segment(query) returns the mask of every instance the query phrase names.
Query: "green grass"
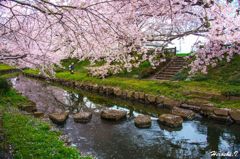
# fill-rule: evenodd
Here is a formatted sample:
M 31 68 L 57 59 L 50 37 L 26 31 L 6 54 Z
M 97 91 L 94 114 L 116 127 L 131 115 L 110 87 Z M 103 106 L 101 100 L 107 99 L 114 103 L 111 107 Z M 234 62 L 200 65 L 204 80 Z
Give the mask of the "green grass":
M 196 73 L 192 78 L 191 76 L 191 80 L 196 81 L 216 81 L 219 83 L 226 83 L 230 85 L 236 85 L 236 86 L 240 85 L 240 56 L 238 55 L 237 55 L 229 62 L 228 62 L 225 60 L 219 61 L 219 62 L 216 67 L 213 68 L 209 67 L 208 70 L 208 74 Z M 190 71 L 189 67 L 188 69 L 182 69 L 184 70 L 175 75 L 174 79 L 180 80 L 184 80 L 189 76 L 188 72 Z
M 132 68 L 134 69 L 130 72 L 127 72 L 126 70 L 116 75 L 113 76 L 117 77 L 121 77 L 136 78 L 144 78 L 148 77 L 152 75 L 157 71 L 153 69 L 152 68 L 150 62 L 146 61 L 142 63 L 141 63 L 138 68 Z
M 154 72 L 155 74 L 156 70 L 152 69 L 151 65 L 149 62 L 145 61 L 146 62 L 141 63 L 139 67 L 137 68 L 132 68 L 134 69 L 130 72 L 128 72 L 125 70 L 122 72 L 116 75 L 113 76 L 117 77 L 121 77 L 136 78 L 145 78 L 151 76 Z M 58 67 L 56 72 L 68 71 L 68 67 L 73 61 L 74 65 L 74 71 L 83 73 L 87 73 L 87 69 L 86 68 L 90 66 L 90 64 L 90 62 L 86 60 L 84 61 L 79 61 L 76 59 L 64 59 L 66 60 L 62 60 L 61 63 L 65 68 L 66 69 L 59 69 Z M 99 61 L 95 63 L 97 64 L 91 65 L 93 67 L 101 66 L 106 62 L 102 61 Z
M 9 78 L 13 78 L 19 75 L 19 72 L 13 72 L 15 73 L 3 74 L 5 75 L 0 75 L 1 78 L 5 78 L 5 79 Z
M 39 74 L 39 70 L 31 69 L 27 69 L 23 71 L 26 73 L 37 75 Z
M 190 81 L 162 81 L 132 78 L 137 75 L 139 71 L 149 67 L 147 63 L 143 64 L 139 70 L 136 69 L 129 73 L 116 75 L 102 79 L 97 78 L 88 76 L 87 72 L 84 68 L 89 64 L 85 62 L 79 64 L 76 69 L 74 74 L 71 74 L 67 71 L 62 70 L 56 74 L 56 77 L 62 79 L 95 84 L 118 87 L 124 90 L 124 89 L 144 92 L 150 94 L 159 95 L 163 95 L 170 98 L 182 101 L 193 98 L 189 96 L 185 96 L 186 92 L 200 92 L 206 96 L 209 94 L 218 96 L 222 95 L 226 95 L 226 93 L 233 94 L 239 94 L 240 86 L 237 82 L 240 78 L 232 78 L 239 75 L 240 70 L 240 57 L 235 57 L 231 63 L 225 63 L 212 70 L 210 70 L 209 75 L 205 76 L 203 75 L 197 76 Z M 222 106 L 229 107 L 233 107 L 227 104 L 223 103 Z M 35 71 L 28 70 L 30 73 Z M 231 84 L 228 80 L 232 79 Z M 240 108 L 240 104 L 238 107 Z
M 78 72 L 74 73 L 76 74 L 71 74 L 67 72 L 56 73 L 56 77 L 59 78 L 68 80 L 72 80 L 76 81 L 96 84 L 103 85 L 107 85 L 119 87 L 122 89 L 134 90 L 135 91 L 140 91 L 151 94 L 159 95 L 163 95 L 176 99 L 183 99 L 187 98 L 182 94 L 186 91 L 200 91 L 215 94 L 220 95 L 222 90 L 228 86 L 226 85 L 219 85 L 214 81 L 204 81 L 200 82 L 194 81 L 181 81 L 177 82 L 169 81 L 144 80 L 135 79 L 120 77 L 111 77 L 104 79 L 100 79 L 92 77 L 87 76 L 87 74 Z
M 66 60 L 62 60 L 61 63 L 64 68 L 65 66 L 65 69 L 64 70 L 62 69 L 59 70 L 61 71 L 65 71 L 63 70 L 67 71 L 68 71 L 69 68 L 68 68 L 71 63 L 74 63 L 74 70 L 76 71 L 83 72 L 87 72 L 86 67 L 88 67 L 90 64 L 90 62 L 86 60 L 84 61 L 80 61 L 76 59 L 64 59 Z M 102 62 L 98 63 L 95 65 L 100 65 L 101 63 Z
M 209 72 L 207 76 L 210 79 L 215 80 L 226 83 L 227 82 L 231 84 L 238 85 L 240 85 L 240 56 L 235 56 L 232 60 L 232 61 L 228 63 L 226 60 L 221 61 L 218 65 L 218 66 L 214 68 L 209 70 Z
M 79 152 L 74 148 L 66 147 L 63 142 L 59 140 L 59 132 L 50 131 L 50 125 L 39 120 L 29 116 L 25 116 L 18 113 L 9 112 L 4 114 L 3 118 L 4 124 L 4 128 L 7 139 L 13 148 L 14 152 L 14 158 L 17 159 L 56 159 L 65 159 L 63 158 L 72 159 L 81 159 Z
M 3 71 L 14 69 L 16 69 L 14 67 L 1 63 L 0 64 L 0 72 Z M 20 73 L 16 72 L 14 73 L 5 74 L 1 75 L 0 73 L 0 77 L 2 78 L 6 78 L 5 79 L 14 77 L 18 75 Z
M 5 94 L 4 95 L 0 95 L 1 101 L 0 99 L 0 104 L 1 108 L 8 108 L 12 107 L 17 108 L 21 106 L 32 104 L 31 103 L 26 97 L 22 96 L 13 89 L 9 90 L 11 91 L 5 92 Z
M 0 110 L 5 111 L 3 118 L 4 128 L 4 132 L 7 138 L 7 142 L 12 146 L 14 153 L 14 159 L 34 159 L 61 159 L 65 158 L 70 159 L 77 159 L 84 158 L 89 159 L 92 157 L 81 157 L 77 149 L 65 146 L 63 142 L 59 140 L 60 132 L 56 132 L 50 131 L 50 125 L 47 123 L 33 117 L 20 114 L 18 111 L 13 111 L 12 108 L 16 108 L 20 105 L 25 105 L 29 103 L 27 99 L 19 94 L 13 89 L 8 92 L 3 96 L 1 96 L 0 106 Z
M 15 68 L 8 65 L 1 63 L 0 64 L 0 70 L 8 70 L 13 69 Z
M 227 90 L 231 90 L 233 86 L 228 84 L 229 83 L 218 83 L 220 82 L 214 80 L 200 81 L 167 81 L 147 80 L 143 80 L 131 78 L 123 77 L 109 77 L 105 79 L 101 79 L 93 77 L 88 76 L 87 73 L 83 72 L 78 72 L 78 71 L 73 74 L 71 74 L 67 71 L 63 71 L 65 72 L 60 72 L 56 74 L 56 77 L 62 79 L 95 84 L 109 86 L 118 87 L 124 90 L 129 90 L 145 92 L 145 93 L 157 95 L 163 95 L 170 98 L 183 101 L 188 99 L 191 98 L 187 96 L 186 97 L 185 92 L 201 92 L 207 94 L 205 95 L 212 94 L 220 96 L 223 92 Z M 235 85 L 234 88 L 238 90 L 240 89 L 240 86 Z M 225 107 L 232 107 L 230 106 L 226 104 Z M 240 108 L 240 104 L 238 107 Z
M 236 100 L 223 101 L 219 101 L 217 100 L 212 102 L 214 103 L 216 107 L 223 108 L 234 108 L 239 109 L 240 107 L 240 101 Z
M 6 92 L 0 94 L 0 111 L 4 112 L 3 115 L 4 131 L 6 138 L 6 142 L 12 146 L 13 150 L 14 159 L 66 159 L 89 159 L 92 157 L 82 157 L 77 149 L 72 147 L 68 147 L 64 145 L 63 141 L 59 140 L 60 132 L 50 131 L 51 126 L 47 123 L 35 118 L 31 116 L 24 115 L 19 112 L 17 108 L 21 106 L 28 105 L 33 103 L 26 98 L 22 96 L 13 89 L 11 89 Z
M 183 57 L 191 55 L 193 53 L 177 53 L 176 56 L 181 57 Z
M 208 96 L 208 94 L 219 96 L 224 92 L 234 89 L 234 91 L 240 89 L 240 86 L 233 86 L 226 83 L 220 83 L 217 81 L 212 80 L 204 81 L 167 81 L 147 80 L 143 80 L 131 78 L 123 77 L 109 77 L 105 79 L 101 79 L 93 77 L 88 76 L 86 72 L 75 72 L 74 74 L 70 74 L 68 71 L 56 73 L 56 78 L 74 81 L 95 84 L 101 85 L 108 86 L 118 87 L 124 90 L 128 90 L 144 92 L 148 94 L 163 95 L 172 99 L 183 101 L 193 98 L 184 94 L 187 92 L 200 92 Z M 229 108 L 240 108 L 240 102 L 235 100 L 235 104 L 230 104 L 227 102 L 223 102 L 220 106 L 219 101 L 208 101 L 214 103 L 218 106 Z
M 173 90 L 169 89 L 169 87 L 168 86 L 160 85 L 160 83 L 158 81 L 142 80 L 127 78 L 119 77 L 111 77 L 104 79 L 100 79 L 92 77 L 87 76 L 87 74 L 78 72 L 74 73 L 76 74 L 71 74 L 68 72 L 60 72 L 62 73 L 57 73 L 55 77 L 68 80 L 72 80 L 82 82 L 91 83 L 95 84 L 112 86 L 119 87 L 122 89 L 126 89 L 130 90 L 141 91 L 146 93 L 157 94 L 165 94 L 179 99 L 183 97 L 177 92 Z
M 240 56 L 238 55 L 237 55 L 229 62 L 228 62 L 225 60 L 219 62 L 217 66 L 213 68 L 209 68 L 208 72 L 209 73 L 205 75 L 205 74 L 198 73 L 190 79 L 192 80 L 190 81 L 195 81 L 200 82 L 204 81 L 208 83 L 212 83 L 213 80 L 216 84 L 224 87 L 222 90 L 232 89 L 234 87 L 239 88 L 240 84 Z M 178 73 L 176 76 L 178 80 L 184 80 L 186 79 L 188 75 L 189 69 L 184 69 L 183 71 Z
M 160 95 L 164 95 L 171 98 L 180 100 L 184 100 L 188 98 L 184 95 L 186 91 L 196 91 L 219 95 L 230 88 L 230 86 L 228 83 L 224 82 L 219 83 L 219 81 L 214 79 L 190 81 L 180 81 L 176 82 L 172 81 L 162 82 L 164 81 L 148 80 L 141 80 L 136 78 L 132 78 L 132 76 L 136 75 L 140 69 L 143 70 L 143 68 L 147 68 L 150 66 L 147 63 L 143 64 L 139 70 L 133 70 L 131 73 L 126 73 L 126 76 L 124 73 L 104 79 L 100 79 L 93 77 L 88 76 L 87 71 L 83 68 L 89 64 L 87 62 L 83 62 L 76 66 L 75 74 L 71 74 L 67 71 L 62 71 L 57 73 L 56 76 L 58 78 L 77 81 L 82 82 L 104 85 L 120 87 L 121 89 L 125 89 L 144 92 L 150 94 Z M 25 72 L 36 74 L 34 70 L 28 70 Z M 234 87 L 240 88 L 240 86 L 236 86 Z

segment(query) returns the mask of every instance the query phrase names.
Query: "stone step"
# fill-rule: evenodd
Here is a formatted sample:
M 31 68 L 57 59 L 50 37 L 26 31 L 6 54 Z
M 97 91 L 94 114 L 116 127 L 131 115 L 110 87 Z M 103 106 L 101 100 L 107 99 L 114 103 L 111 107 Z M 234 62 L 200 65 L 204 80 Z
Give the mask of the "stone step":
M 165 69 L 168 70 L 179 70 L 183 68 L 181 67 L 176 67 L 172 66 Z
M 165 72 L 170 71 L 171 72 L 172 71 L 173 72 L 178 71 L 182 69 L 182 67 L 171 67 L 167 68 L 161 72 L 167 71 Z
M 160 76 L 156 76 L 156 78 L 170 78 L 174 76 L 172 75 L 158 75 Z
M 168 79 L 172 78 L 175 74 L 159 74 L 155 76 L 155 78 L 160 79 L 161 78 Z
M 181 57 L 178 57 L 174 58 L 174 60 L 185 60 L 185 59 Z
M 172 66 L 177 67 L 182 67 L 187 65 L 184 64 L 173 63 L 168 66 L 170 67 Z
M 181 61 L 185 62 L 185 60 L 183 59 L 176 59 L 172 61 Z
M 165 78 L 169 79 L 173 77 L 175 75 L 159 75 L 161 76 L 156 76 L 156 78 Z
M 172 63 L 172 64 L 168 66 L 177 66 L 182 67 L 187 65 L 183 64 Z
M 185 58 L 183 57 L 177 57 L 174 59 L 184 59 L 185 61 Z
M 159 79 L 168 80 L 172 78 L 172 76 L 170 77 L 156 77 L 156 79 Z
M 176 59 L 172 61 L 178 61 L 185 62 L 185 60 L 183 59 Z
M 168 80 L 170 79 L 177 73 L 185 66 L 187 65 L 187 63 L 185 59 L 181 57 L 178 57 L 174 59 L 169 63 L 168 67 L 163 70 L 155 75 L 156 80 L 157 79 L 164 80 Z
M 159 80 L 170 80 L 167 78 L 156 78 Z
M 172 73 L 174 72 L 164 72 L 160 74 L 163 75 L 175 75 L 176 73 L 177 72 Z
M 156 76 L 160 77 L 170 77 L 175 75 L 173 74 L 160 74 Z
M 175 74 L 179 71 L 171 71 L 173 70 L 169 71 L 171 70 L 167 71 L 166 70 L 160 74 L 166 74 L 164 73 L 169 74 Z
M 162 71 L 165 72 L 178 72 L 183 68 L 173 68 L 175 69 L 170 68 L 169 69 Z
M 170 63 L 182 63 L 186 64 L 188 62 L 184 61 L 173 61 Z
M 176 66 L 169 66 L 169 67 L 165 69 L 182 69 L 182 67 Z

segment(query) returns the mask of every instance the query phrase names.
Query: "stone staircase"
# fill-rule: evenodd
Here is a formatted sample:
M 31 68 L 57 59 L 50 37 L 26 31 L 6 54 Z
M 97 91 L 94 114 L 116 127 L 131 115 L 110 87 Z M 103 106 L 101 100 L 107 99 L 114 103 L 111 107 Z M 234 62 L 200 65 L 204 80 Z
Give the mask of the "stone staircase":
M 154 78 L 157 79 L 163 80 L 167 80 L 171 79 L 174 75 L 183 69 L 183 67 L 187 65 L 187 64 L 186 60 L 182 57 L 176 57 L 173 59 L 164 67 L 157 73 L 155 74 Z

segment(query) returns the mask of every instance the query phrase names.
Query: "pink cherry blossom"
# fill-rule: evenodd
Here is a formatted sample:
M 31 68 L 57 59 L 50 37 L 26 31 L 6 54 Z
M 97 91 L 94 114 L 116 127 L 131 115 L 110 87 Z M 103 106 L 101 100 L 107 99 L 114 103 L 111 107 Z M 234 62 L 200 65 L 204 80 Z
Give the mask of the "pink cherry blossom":
M 200 34 L 206 37 L 207 41 L 203 48 L 196 50 L 196 60 L 191 64 L 193 73 L 200 70 L 207 73 L 207 65 L 215 66 L 216 61 L 226 58 L 230 60 L 235 54 L 239 53 L 239 27 L 240 21 L 236 11 L 237 7 L 230 4 L 209 0 L 205 1 L 195 0 L 191 1 L 183 0 L 182 1 L 176 0 L 53 0 L 48 1 L 42 0 L 24 0 L 20 1 L 12 0 L 0 1 L 0 25 L 1 23 L 0 38 L 1 43 L 0 50 L 0 61 L 20 66 L 37 67 L 44 71 L 55 64 L 59 64 L 62 59 L 70 57 L 75 57 L 81 60 L 89 59 L 93 65 L 97 60 L 106 60 L 106 65 L 97 68 L 93 67 L 89 67 L 89 72 L 96 76 L 104 77 L 110 73 L 114 74 L 125 69 L 130 72 L 134 67 L 138 67 L 141 62 L 148 61 L 154 67 L 164 60 L 159 59 L 159 55 L 165 46 L 175 39 L 181 38 L 193 34 Z M 162 46 L 150 53 L 147 49 L 145 45 L 147 41 L 158 41 Z M 232 47 L 225 47 L 228 43 Z

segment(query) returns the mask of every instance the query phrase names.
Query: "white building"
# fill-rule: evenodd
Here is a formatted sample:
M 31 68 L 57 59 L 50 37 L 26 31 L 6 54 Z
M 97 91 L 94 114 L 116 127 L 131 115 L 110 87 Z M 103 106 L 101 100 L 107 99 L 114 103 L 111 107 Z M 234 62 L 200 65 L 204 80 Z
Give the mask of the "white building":
M 180 53 L 190 53 L 194 51 L 197 42 L 198 42 L 202 43 L 206 41 L 206 38 L 202 36 L 192 35 L 187 35 L 189 36 L 185 36 L 185 37 L 173 40 L 170 44 L 167 45 L 167 48 L 172 48 L 176 47 L 177 54 Z M 147 43 L 144 45 L 148 48 L 154 48 L 161 47 L 162 45 L 162 43 L 158 41 L 152 41 Z
M 168 47 L 176 47 L 177 53 L 189 53 L 193 52 L 195 48 L 195 44 L 198 42 L 201 42 L 202 43 L 206 41 L 206 38 L 205 38 L 201 36 L 193 35 L 189 35 L 182 38 L 173 40 L 171 44 L 168 45 Z

